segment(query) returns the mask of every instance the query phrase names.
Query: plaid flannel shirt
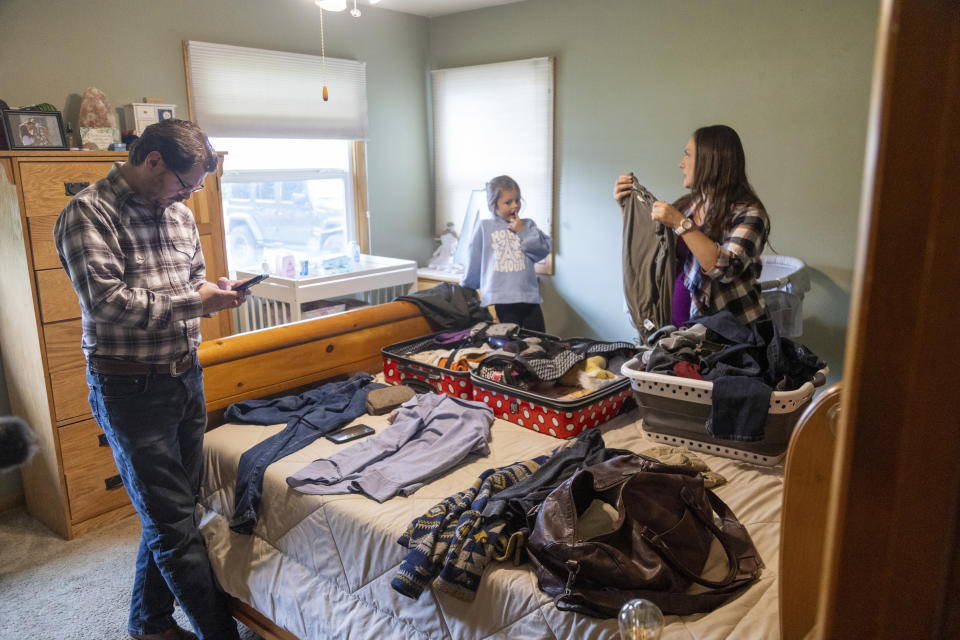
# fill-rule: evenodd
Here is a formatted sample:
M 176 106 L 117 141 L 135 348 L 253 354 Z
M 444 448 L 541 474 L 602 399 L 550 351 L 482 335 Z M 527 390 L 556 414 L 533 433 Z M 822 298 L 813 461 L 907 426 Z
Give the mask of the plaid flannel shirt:
M 691 292 L 692 300 L 691 317 L 713 314 L 726 308 L 743 323 L 753 322 L 764 315 L 764 307 L 759 282 L 762 269 L 761 255 L 769 230 L 769 218 L 763 209 L 756 206 L 736 205 L 733 211 L 732 225 L 722 244 L 718 244 L 716 265 L 704 273 L 692 252 L 684 266 L 684 283 Z
M 197 349 L 200 340 L 200 320 L 202 305 L 198 289 L 205 281 L 205 267 L 198 231 L 190 210 L 179 202 L 157 213 L 136 195 L 120 175 L 118 161 L 105 178 L 78 193 L 60 214 L 53 230 L 59 257 L 78 296 L 82 312 L 82 347 L 88 359 L 91 355 L 132 360 L 148 363 L 170 363 Z

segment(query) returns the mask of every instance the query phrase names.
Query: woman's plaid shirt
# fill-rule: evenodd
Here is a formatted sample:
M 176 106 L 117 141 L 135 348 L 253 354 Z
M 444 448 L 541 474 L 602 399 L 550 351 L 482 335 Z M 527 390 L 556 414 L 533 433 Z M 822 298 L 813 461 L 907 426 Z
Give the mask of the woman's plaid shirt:
M 692 293 L 691 317 L 713 314 L 726 308 L 743 323 L 753 322 L 763 316 L 764 308 L 759 281 L 762 269 L 761 255 L 769 230 L 769 219 L 764 209 L 757 206 L 735 205 L 732 214 L 732 224 L 722 244 L 717 244 L 717 257 L 715 266 L 707 272 L 702 272 L 699 264 L 691 253 L 684 266 L 684 283 Z
M 86 355 L 128 359 L 148 363 L 168 363 L 178 360 L 197 348 L 200 341 L 200 320 L 202 305 L 198 289 L 205 281 L 205 266 L 198 233 L 191 211 L 181 203 L 176 203 L 157 214 L 131 190 L 119 173 L 120 163 L 116 163 L 107 176 L 75 196 L 59 216 L 54 229 L 54 236 L 60 260 L 71 280 L 82 309 L 82 347 Z

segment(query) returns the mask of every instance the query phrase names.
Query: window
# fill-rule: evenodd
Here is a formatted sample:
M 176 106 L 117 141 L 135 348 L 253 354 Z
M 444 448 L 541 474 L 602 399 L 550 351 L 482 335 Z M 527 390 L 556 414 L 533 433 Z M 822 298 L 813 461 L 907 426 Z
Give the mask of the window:
M 222 190 L 228 264 L 231 269 L 257 270 L 264 261 L 273 269 L 284 255 L 291 254 L 298 260 L 318 260 L 328 255 L 343 252 L 348 242 L 357 238 L 353 201 L 353 185 L 350 167 L 351 144 L 347 141 L 331 140 L 305 140 L 210 137 L 215 148 L 229 151 L 224 160 Z
M 281 256 L 292 254 L 298 260 L 318 260 L 328 254 L 342 252 L 353 239 L 367 252 L 365 177 L 363 170 L 363 143 L 367 127 L 365 63 L 307 55 L 190 41 L 184 47 L 190 93 L 190 117 L 205 129 L 217 151 L 226 151 L 222 188 L 228 267 L 232 270 L 259 269 L 263 261 L 273 267 Z M 323 86 L 328 85 L 330 100 L 324 103 L 321 97 Z
M 522 216 L 532 218 L 543 231 L 552 235 L 553 179 L 553 58 L 537 58 L 525 60 L 432 71 L 435 147 L 436 233 L 440 233 L 449 221 L 461 230 L 473 190 L 482 189 L 490 178 L 502 174 L 511 175 L 520 184 L 523 200 Z M 541 273 L 552 273 L 552 255 L 537 267 Z M 480 215 L 490 215 L 485 206 Z

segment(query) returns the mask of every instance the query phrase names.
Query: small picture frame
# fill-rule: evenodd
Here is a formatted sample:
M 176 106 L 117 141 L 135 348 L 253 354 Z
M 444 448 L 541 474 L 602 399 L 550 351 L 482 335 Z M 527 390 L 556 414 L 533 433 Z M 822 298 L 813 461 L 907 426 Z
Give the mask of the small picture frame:
M 174 118 L 174 109 L 170 107 L 166 106 L 158 106 L 157 111 L 157 122 Z
M 61 113 L 50 111 L 28 111 L 6 110 L 1 112 L 3 123 L 10 150 L 63 150 L 68 148 L 66 141 Z

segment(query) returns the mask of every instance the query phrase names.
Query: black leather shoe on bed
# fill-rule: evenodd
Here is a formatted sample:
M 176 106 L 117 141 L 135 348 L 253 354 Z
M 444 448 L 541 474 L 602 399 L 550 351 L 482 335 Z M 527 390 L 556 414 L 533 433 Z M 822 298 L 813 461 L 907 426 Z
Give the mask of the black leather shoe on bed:
M 129 634 L 135 640 L 198 640 L 198 637 L 190 631 L 183 629 L 178 626 L 175 626 L 160 633 L 150 634 Z

